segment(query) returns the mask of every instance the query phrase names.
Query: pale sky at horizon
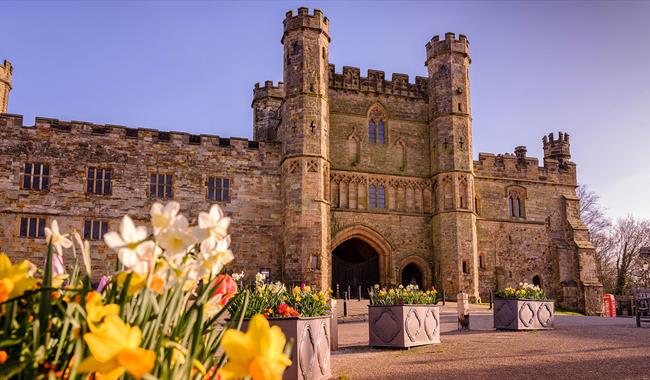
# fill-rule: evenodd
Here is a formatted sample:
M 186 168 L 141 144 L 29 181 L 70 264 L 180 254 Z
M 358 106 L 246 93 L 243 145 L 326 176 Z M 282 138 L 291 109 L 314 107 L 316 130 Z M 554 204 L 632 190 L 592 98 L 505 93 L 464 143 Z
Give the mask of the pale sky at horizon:
M 650 124 L 650 2 L 633 1 L 461 2 L 377 2 L 307 1 L 249 2 L 47 2 L 1 2 L 2 28 L 0 59 L 9 59 L 14 65 L 14 88 L 10 95 L 9 112 L 25 115 L 25 124 L 33 124 L 35 116 L 228 136 L 252 137 L 252 89 L 255 82 L 282 80 L 282 21 L 286 11 L 301 6 L 321 9 L 330 20 L 331 36 L 330 59 L 339 73 L 344 65 L 360 67 L 364 77 L 368 68 L 386 71 L 387 80 L 395 72 L 408 74 L 412 83 L 417 75 L 426 76 L 424 44 L 432 37 L 449 31 L 468 35 L 473 63 L 470 69 L 474 152 L 507 153 L 520 144 L 528 147 L 528 156 L 543 158 L 541 138 L 550 132 L 567 131 L 571 136 L 572 160 L 578 164 L 578 180 L 597 193 L 611 218 L 627 215 L 650 219 L 650 204 L 645 195 L 650 186 L 649 152 Z

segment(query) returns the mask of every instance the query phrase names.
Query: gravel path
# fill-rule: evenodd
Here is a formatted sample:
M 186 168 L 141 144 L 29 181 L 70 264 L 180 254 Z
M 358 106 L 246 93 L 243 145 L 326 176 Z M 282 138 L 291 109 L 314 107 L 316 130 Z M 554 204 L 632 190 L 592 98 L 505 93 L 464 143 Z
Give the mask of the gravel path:
M 555 330 L 534 332 L 501 332 L 492 329 L 492 313 L 484 306 L 472 305 L 471 316 L 472 332 L 457 332 L 455 305 L 448 303 L 442 312 L 441 344 L 412 348 L 408 350 L 373 349 L 368 347 L 368 327 L 361 313 L 365 305 L 361 304 L 354 306 L 356 317 L 346 323 L 339 323 L 339 351 L 332 352 L 331 363 L 335 378 L 346 379 L 439 379 L 444 378 L 473 379 L 477 378 L 528 379 L 544 378 L 577 379 L 598 379 L 602 378 L 625 379 L 650 379 L 650 327 L 636 328 L 633 318 L 611 318 L 556 315 Z

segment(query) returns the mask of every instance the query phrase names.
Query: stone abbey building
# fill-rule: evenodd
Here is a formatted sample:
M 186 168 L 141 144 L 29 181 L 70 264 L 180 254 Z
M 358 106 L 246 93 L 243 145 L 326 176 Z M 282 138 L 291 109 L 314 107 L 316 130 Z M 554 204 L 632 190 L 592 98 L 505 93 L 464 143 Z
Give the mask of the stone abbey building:
M 145 224 L 152 202 L 175 199 L 192 219 L 212 203 L 220 203 L 232 217 L 233 249 L 237 256 L 233 269 L 246 271 L 249 276 L 260 270 L 288 283 L 304 281 L 324 287 L 365 288 L 373 284 L 417 283 L 427 287 L 434 285 L 451 296 L 462 290 L 475 298 L 486 297 L 490 291 L 524 281 L 539 284 L 565 307 L 599 313 L 602 289 L 596 275 L 593 247 L 579 215 L 579 201 L 576 197 L 576 165 L 571 161 L 569 134 L 543 136 L 544 160 L 526 156 L 526 147 L 517 146 L 512 154 L 479 153 L 477 162 L 473 159 L 469 69 L 471 63 L 468 38 L 446 33 L 443 39 L 436 36 L 426 44 L 427 77 L 416 77 L 413 84 L 405 74 L 394 74 L 387 80 L 383 71 L 371 70 L 363 77 L 358 68 L 344 66 L 340 72 L 328 61 L 330 21 L 319 10 L 287 12 L 282 35 L 284 82 L 256 84 L 253 92 L 254 140 L 231 138 L 44 118 L 37 118 L 34 126 L 24 126 L 21 116 L 6 113 L 13 68 L 6 60 L 0 71 L 0 146 L 0 249 L 17 258 L 26 256 L 38 263 L 45 254 L 43 226 L 56 218 L 63 230 L 77 229 L 91 241 L 96 272 L 108 272 L 116 256 L 105 248 L 100 238 L 105 231 L 117 228 L 120 217 L 126 213 Z

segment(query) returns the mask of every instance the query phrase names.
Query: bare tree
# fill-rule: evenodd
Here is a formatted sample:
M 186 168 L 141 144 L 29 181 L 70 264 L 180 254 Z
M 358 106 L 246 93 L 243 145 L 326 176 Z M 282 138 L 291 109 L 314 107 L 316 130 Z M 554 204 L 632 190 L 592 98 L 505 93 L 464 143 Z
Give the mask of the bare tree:
M 613 263 L 608 260 L 608 253 L 610 252 L 612 240 L 609 239 L 611 223 L 610 219 L 606 217 L 604 209 L 600 203 L 600 197 L 594 192 L 589 189 L 586 185 L 582 184 L 577 189 L 577 195 L 580 200 L 580 215 L 582 220 L 586 225 L 589 231 L 590 240 L 595 247 L 595 256 L 598 274 L 599 279 L 606 289 L 613 289 L 615 282 L 615 272 Z
M 644 246 L 650 245 L 650 221 L 636 219 L 630 215 L 626 217 L 618 219 L 612 228 L 608 238 L 610 241 L 610 247 L 607 254 L 615 265 L 616 271 L 615 294 L 622 294 L 628 289 L 630 280 L 634 280 L 637 272 L 642 263 L 639 257 L 640 248 Z

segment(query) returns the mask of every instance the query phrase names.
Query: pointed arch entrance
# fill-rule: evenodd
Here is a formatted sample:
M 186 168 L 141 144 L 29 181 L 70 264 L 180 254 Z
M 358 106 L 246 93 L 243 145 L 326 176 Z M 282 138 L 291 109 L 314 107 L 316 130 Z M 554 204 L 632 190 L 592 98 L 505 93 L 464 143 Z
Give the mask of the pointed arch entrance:
M 433 280 L 431 267 L 423 257 L 413 255 L 402 260 L 400 264 L 399 269 L 401 284 L 405 286 L 412 284 L 417 284 L 422 289 L 427 289 L 433 286 Z
M 395 283 L 391 255 L 392 249 L 390 245 L 379 233 L 365 226 L 353 226 L 345 229 L 336 234 L 331 243 L 332 261 L 332 289 L 336 292 L 338 286 L 341 297 L 350 285 L 351 297 L 358 297 L 358 289 L 361 285 L 362 296 L 367 296 L 367 289 L 376 283 L 384 285 Z

